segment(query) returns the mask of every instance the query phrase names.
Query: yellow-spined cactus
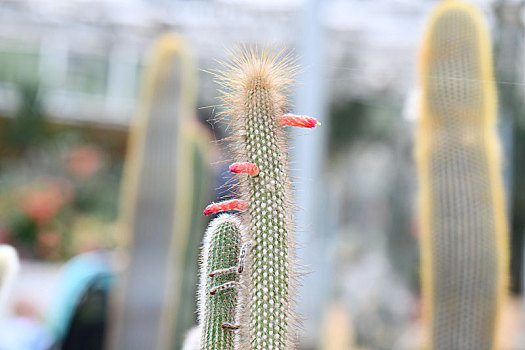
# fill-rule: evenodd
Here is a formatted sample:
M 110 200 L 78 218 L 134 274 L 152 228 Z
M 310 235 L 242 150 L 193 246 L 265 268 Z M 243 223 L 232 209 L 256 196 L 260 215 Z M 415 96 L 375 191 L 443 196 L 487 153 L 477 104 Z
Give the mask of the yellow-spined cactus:
M 497 330 L 507 284 L 508 244 L 499 145 L 496 129 L 496 92 L 493 74 L 490 39 L 482 16 L 473 6 L 461 1 L 447 0 L 441 2 L 433 13 L 424 38 L 420 60 L 419 73 L 422 92 L 421 111 L 417 140 L 417 148 L 420 195 L 423 293 L 429 348 L 439 350 L 466 349 L 498 349 Z
M 322 350 L 346 350 L 355 348 L 354 333 L 353 331 L 354 327 L 350 315 L 347 311 L 344 304 L 339 301 L 333 301 L 326 311 L 323 324 L 321 331 L 319 349 Z
M 182 126 L 182 136 L 181 157 L 178 163 L 178 194 L 176 208 L 176 216 L 177 220 L 173 245 L 172 263 L 174 270 L 174 275 L 178 278 L 174 283 L 176 290 L 173 297 L 171 314 L 173 318 L 172 322 L 172 332 L 170 349 L 180 349 L 184 335 L 195 322 L 194 301 L 197 290 L 198 254 L 206 222 L 202 214 L 202 208 L 210 199 L 210 171 L 208 155 L 209 151 L 209 139 L 206 129 L 195 121 Z
M 191 311 L 184 313 L 190 317 L 179 317 L 175 314 L 183 311 L 182 304 L 193 300 L 180 300 L 184 291 L 185 275 L 196 275 L 196 268 L 186 274 L 183 267 L 187 250 L 198 251 L 198 241 L 190 237 L 190 231 L 194 229 L 190 217 L 194 211 L 192 203 L 199 207 L 203 198 L 193 198 L 194 190 L 192 173 L 196 163 L 191 159 L 202 152 L 193 150 L 197 142 L 192 135 L 191 117 L 195 109 L 194 80 L 194 68 L 183 39 L 167 33 L 157 40 L 152 51 L 152 56 L 146 69 L 138 112 L 131 129 L 122 190 L 121 218 L 123 237 L 121 245 L 129 250 L 130 260 L 120 294 L 115 299 L 117 303 L 117 318 L 109 344 L 112 349 L 133 349 L 166 348 L 177 342 L 181 343 L 184 331 L 191 327 L 193 320 Z M 173 339 L 171 334 L 179 329 L 180 339 Z M 199 160 L 198 164 L 207 164 L 207 160 Z M 189 291 L 189 298 L 193 299 L 194 291 Z M 197 256 L 192 263 L 196 267 Z M 194 245 L 189 250 L 188 244 Z

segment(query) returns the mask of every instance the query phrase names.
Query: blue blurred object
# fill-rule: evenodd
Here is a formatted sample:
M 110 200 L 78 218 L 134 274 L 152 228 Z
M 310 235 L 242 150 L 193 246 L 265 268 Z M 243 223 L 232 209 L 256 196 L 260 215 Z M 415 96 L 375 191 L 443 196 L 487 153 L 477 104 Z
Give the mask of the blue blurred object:
M 114 278 L 114 272 L 111 266 L 110 253 L 106 251 L 94 251 L 77 256 L 69 261 L 63 268 L 56 294 L 46 323 L 58 346 L 62 349 L 86 349 L 95 350 L 102 347 L 106 323 L 107 301 Z

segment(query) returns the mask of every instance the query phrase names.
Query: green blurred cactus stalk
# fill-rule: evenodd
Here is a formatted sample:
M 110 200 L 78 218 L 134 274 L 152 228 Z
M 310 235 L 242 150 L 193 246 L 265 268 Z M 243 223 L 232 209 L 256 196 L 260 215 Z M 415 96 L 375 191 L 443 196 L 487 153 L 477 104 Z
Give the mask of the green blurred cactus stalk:
M 206 215 L 223 211 L 240 210 L 243 224 L 242 237 L 243 248 L 240 255 L 239 264 L 246 267 L 240 276 L 239 284 L 233 282 L 226 286 L 239 289 L 239 299 L 233 332 L 237 332 L 234 349 L 294 349 L 297 319 L 293 309 L 297 273 L 295 265 L 295 241 L 291 183 L 290 175 L 288 171 L 287 134 L 284 127 L 291 126 L 314 128 L 319 124 L 314 118 L 284 113 L 288 103 L 287 95 L 296 70 L 293 57 L 282 51 L 275 54 L 253 50 L 242 49 L 236 52 L 232 61 L 226 65 L 225 71 L 217 74 L 218 80 L 224 89 L 224 115 L 228 117 L 232 128 L 231 147 L 237 162 L 230 165 L 230 171 L 237 174 L 241 199 L 235 199 L 209 205 L 205 211 Z M 213 347 L 205 347 L 201 349 L 216 349 Z
M 425 321 L 429 338 L 429 349 L 441 350 L 460 349 L 498 349 L 498 330 L 502 306 L 506 295 L 508 259 L 508 247 L 504 199 L 496 124 L 496 92 L 492 67 L 491 43 L 482 16 L 472 5 L 459 1 L 450 0 L 441 2 L 434 12 L 426 33 L 421 54 L 420 69 L 422 100 L 417 145 L 420 192 L 423 297 Z
M 179 168 L 178 178 L 180 181 L 177 185 L 179 190 L 176 202 L 177 221 L 175 230 L 176 234 L 172 249 L 174 250 L 171 263 L 176 275 L 180 277 L 175 283 L 179 292 L 173 293 L 174 299 L 172 303 L 173 328 L 170 349 L 181 349 L 185 332 L 195 323 L 194 304 L 187 301 L 196 299 L 199 250 L 207 220 L 202 215 L 202 207 L 209 202 L 209 180 L 208 139 L 205 132 L 195 120 L 186 124 L 181 127 L 181 138 Z
M 121 217 L 122 237 L 121 245 L 129 249 L 130 264 L 119 290 L 120 296 L 114 299 L 117 315 L 109 343 L 111 349 L 181 348 L 184 332 L 194 324 L 196 318 L 187 302 L 195 297 L 198 254 L 198 249 L 205 225 L 200 209 L 208 201 L 206 191 L 208 180 L 207 142 L 193 117 L 195 112 L 195 68 L 191 54 L 183 39 L 173 34 L 165 34 L 156 41 L 146 68 L 138 111 L 130 132 L 129 145 L 122 191 Z

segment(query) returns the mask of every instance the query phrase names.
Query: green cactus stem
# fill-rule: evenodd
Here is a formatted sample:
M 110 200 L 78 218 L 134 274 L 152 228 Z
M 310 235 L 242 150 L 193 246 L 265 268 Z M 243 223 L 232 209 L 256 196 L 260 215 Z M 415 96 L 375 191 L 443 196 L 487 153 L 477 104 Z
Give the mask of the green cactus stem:
M 233 129 L 232 146 L 237 162 L 230 169 L 240 180 L 239 192 L 242 198 L 242 217 L 245 230 L 243 241 L 254 243 L 246 257 L 246 271 L 241 276 L 242 291 L 240 297 L 242 307 L 238 311 L 238 319 L 241 326 L 235 349 L 261 349 L 288 350 L 294 348 L 297 321 L 293 309 L 296 280 L 294 226 L 290 175 L 288 171 L 287 146 L 287 134 L 283 127 L 287 125 L 312 128 L 319 125 L 314 118 L 285 114 L 288 89 L 295 73 L 294 59 L 282 52 L 273 55 L 255 50 L 240 50 L 224 72 L 218 74 L 218 82 L 225 88 L 224 103 L 224 114 L 230 118 Z M 209 214 L 214 209 L 228 211 L 227 202 L 207 208 Z
M 496 128 L 496 92 L 492 67 L 491 45 L 482 15 L 471 5 L 461 1 L 451 0 L 440 2 L 431 19 L 422 49 L 420 68 L 422 92 L 421 113 L 417 144 L 420 193 L 423 297 L 425 321 L 429 338 L 429 349 L 441 350 L 458 349 L 499 349 L 497 332 L 507 284 L 508 248 L 503 187 L 501 177 L 501 166 Z
M 238 327 L 235 321 L 239 288 L 239 258 L 241 242 L 241 231 L 240 220 L 231 214 L 222 214 L 212 221 L 206 232 L 203 243 L 201 261 L 199 296 L 199 325 L 202 330 L 200 346 L 200 350 L 230 350 L 234 348 L 235 331 Z
M 194 72 L 191 56 L 184 41 L 175 35 L 165 34 L 157 40 L 153 48 L 144 76 L 140 103 L 130 131 L 122 190 L 120 223 L 122 235 L 120 246 L 129 251 L 130 263 L 117 289 L 118 297 L 113 298 L 116 317 L 110 331 L 108 348 L 123 349 L 169 348 L 173 342 L 180 349 L 184 333 L 194 321 L 192 313 L 179 300 L 185 296 L 188 285 L 194 287 L 196 283 L 187 283 L 186 275 L 196 276 L 196 271 L 190 270 L 187 275 L 182 266 L 188 261 L 190 268 L 196 266 L 197 257 L 185 252 L 198 251 L 199 237 L 193 242 L 191 215 L 194 206 L 199 207 L 204 200 L 192 192 L 193 180 L 204 187 L 205 179 L 192 177 L 192 142 L 189 136 L 189 126 L 194 108 Z M 192 288 L 187 294 L 190 298 L 196 294 Z M 188 244 L 195 244 L 195 250 L 188 249 Z M 173 338 L 174 331 L 180 333 Z

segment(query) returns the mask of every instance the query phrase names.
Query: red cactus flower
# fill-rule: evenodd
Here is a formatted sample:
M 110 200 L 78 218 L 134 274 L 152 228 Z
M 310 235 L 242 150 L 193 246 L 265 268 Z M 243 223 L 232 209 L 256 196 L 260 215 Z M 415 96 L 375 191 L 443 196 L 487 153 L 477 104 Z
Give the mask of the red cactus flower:
M 315 128 L 317 125 L 321 125 L 321 123 L 315 119 L 315 118 L 303 115 L 287 114 L 286 114 L 280 117 L 280 123 L 284 126 L 290 126 L 310 128 Z
M 244 210 L 246 207 L 246 202 L 242 200 L 236 199 L 231 199 L 233 200 L 229 200 L 216 203 L 211 203 L 213 204 L 208 205 L 204 211 L 204 215 L 208 215 L 224 211 L 235 210 Z
M 230 172 L 235 173 L 243 173 L 248 174 L 252 176 L 256 176 L 259 174 L 259 170 L 257 166 L 255 164 L 247 162 L 241 162 L 239 163 L 234 163 L 230 165 L 229 170 Z

